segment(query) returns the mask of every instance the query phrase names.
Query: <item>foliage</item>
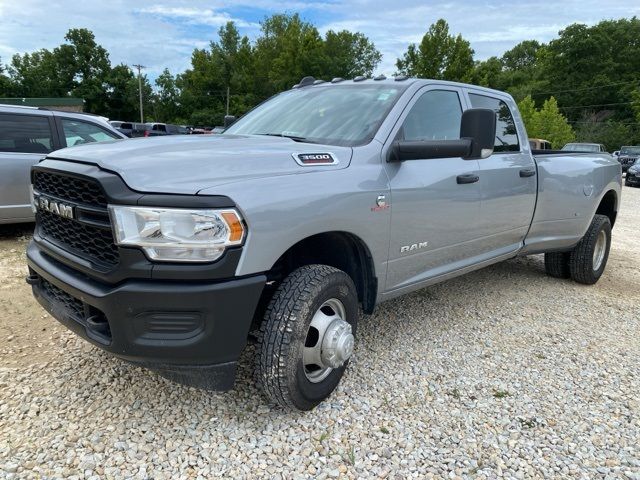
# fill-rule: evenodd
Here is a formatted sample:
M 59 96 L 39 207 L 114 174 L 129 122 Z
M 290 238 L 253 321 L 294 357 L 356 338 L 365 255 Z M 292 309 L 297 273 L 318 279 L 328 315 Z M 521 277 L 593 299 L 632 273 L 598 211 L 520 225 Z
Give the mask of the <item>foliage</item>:
M 436 23 L 431 25 L 422 39 L 420 45 L 410 44 L 402 59 L 398 59 L 396 63 L 399 72 L 407 75 L 425 78 L 440 79 L 456 81 L 467 81 L 471 79 L 474 65 L 473 58 L 473 52 L 469 42 L 463 39 L 461 35 L 455 36 L 449 34 L 449 27 L 445 19 L 439 19 Z
M 633 132 L 630 126 L 619 121 L 608 119 L 603 121 L 599 119 L 597 114 L 591 113 L 587 113 L 582 118 L 577 125 L 576 136 L 578 141 L 586 142 L 601 143 L 605 145 L 610 152 L 620 149 L 621 145 L 635 144 L 640 141 L 638 134 Z
M 540 110 L 536 108 L 531 96 L 526 96 L 518 105 L 529 138 L 541 138 L 550 142 L 553 148 L 558 149 L 575 139 L 575 133 L 565 117 L 558 108 L 557 101 L 553 96 L 546 100 Z
M 603 143 L 613 150 L 624 144 L 640 142 L 640 41 L 640 20 L 634 17 L 600 22 L 592 26 L 573 24 L 560 31 L 557 37 L 546 44 L 527 39 L 501 54 L 484 60 L 475 60 L 470 43 L 461 36 L 450 32 L 447 22 L 441 19 L 429 26 L 420 43 L 410 45 L 396 64 L 398 71 L 412 76 L 468 82 L 509 92 L 518 102 L 530 136 L 544 138 L 559 146 L 573 138 L 572 124 L 579 140 Z M 323 36 L 316 27 L 296 14 L 276 14 L 262 20 L 260 32 L 254 42 L 241 35 L 233 21 L 224 25 L 207 48 L 193 50 L 190 67 L 182 73 L 164 71 L 157 77 L 153 88 L 143 74 L 143 92 L 146 119 L 198 125 L 221 125 L 227 109 L 228 99 L 230 114 L 241 115 L 268 97 L 290 87 L 307 75 L 328 80 L 334 77 L 352 78 L 359 75 L 373 76 L 381 60 L 381 54 L 366 36 L 358 32 L 328 30 Z M 139 117 L 137 76 L 130 67 L 123 65 L 112 66 L 107 52 L 87 29 L 70 29 L 60 46 L 17 55 L 4 67 L 0 64 L 0 96 L 40 97 L 77 96 L 85 99 L 87 111 L 122 120 L 135 120 Z

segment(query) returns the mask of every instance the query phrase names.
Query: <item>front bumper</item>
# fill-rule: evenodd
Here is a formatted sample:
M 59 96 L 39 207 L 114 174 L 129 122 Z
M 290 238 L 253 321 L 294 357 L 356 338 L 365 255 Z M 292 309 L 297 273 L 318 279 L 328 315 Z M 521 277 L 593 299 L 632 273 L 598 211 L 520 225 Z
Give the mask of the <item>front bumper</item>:
M 625 184 L 628 185 L 636 186 L 640 185 L 640 174 L 636 175 L 628 173 L 627 174 L 625 178 Z
M 33 240 L 26 251 L 30 274 L 27 280 L 32 286 L 34 296 L 51 315 L 74 332 L 93 344 L 123 359 L 155 370 L 163 376 L 182 383 L 214 390 L 228 390 L 233 386 L 238 358 L 246 343 L 248 334 L 266 279 L 264 275 L 216 281 L 196 280 L 176 280 L 130 279 L 114 284 L 103 283 L 61 263 L 46 253 Z

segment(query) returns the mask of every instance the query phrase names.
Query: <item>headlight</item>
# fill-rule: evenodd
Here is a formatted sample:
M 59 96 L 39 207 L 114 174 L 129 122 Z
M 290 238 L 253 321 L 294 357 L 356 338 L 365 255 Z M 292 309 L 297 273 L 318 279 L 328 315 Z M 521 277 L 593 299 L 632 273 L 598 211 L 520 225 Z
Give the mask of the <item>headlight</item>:
M 115 229 L 115 236 L 117 245 L 141 247 L 148 257 L 153 260 L 183 262 L 210 262 L 220 257 L 227 247 L 240 245 L 244 239 L 245 229 L 240 216 L 235 210 L 189 209 L 117 206 L 111 205 L 109 209 Z

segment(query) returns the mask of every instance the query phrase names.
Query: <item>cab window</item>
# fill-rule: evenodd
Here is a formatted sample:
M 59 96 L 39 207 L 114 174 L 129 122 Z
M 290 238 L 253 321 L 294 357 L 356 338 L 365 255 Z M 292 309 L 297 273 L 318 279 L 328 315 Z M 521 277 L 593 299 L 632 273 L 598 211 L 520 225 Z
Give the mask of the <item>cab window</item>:
M 103 129 L 97 125 L 86 122 L 69 119 L 62 119 L 61 121 L 65 139 L 68 147 L 90 143 L 99 142 L 121 138 L 114 134 Z
M 442 140 L 459 139 L 462 113 L 462 108 L 458 93 L 454 91 L 444 90 L 431 90 L 422 95 L 413 106 L 404 121 L 400 135 L 402 139 L 415 141 L 422 140 Z
M 504 152 L 520 151 L 520 148 L 515 121 L 511 112 L 508 106 L 504 101 L 494 98 L 482 95 L 470 93 L 469 97 L 473 108 L 481 108 L 494 110 L 497 116 L 496 135 L 494 150 L 495 153 Z

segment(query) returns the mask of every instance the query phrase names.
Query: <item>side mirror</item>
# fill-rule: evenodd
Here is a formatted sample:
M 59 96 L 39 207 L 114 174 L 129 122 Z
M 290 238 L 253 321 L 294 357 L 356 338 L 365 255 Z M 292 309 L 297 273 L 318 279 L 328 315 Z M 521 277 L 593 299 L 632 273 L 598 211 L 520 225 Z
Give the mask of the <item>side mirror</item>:
M 433 140 L 415 141 L 397 140 L 392 146 L 388 160 L 390 162 L 399 162 L 410 160 L 442 158 L 454 158 L 461 157 L 465 159 L 480 159 L 489 157 L 493 153 L 496 131 L 496 112 L 490 109 L 471 109 L 463 112 L 461 120 L 460 139 L 448 140 Z
M 472 139 L 471 153 L 464 159 L 483 159 L 492 155 L 494 148 L 496 133 L 497 116 L 494 110 L 488 109 L 469 109 L 462 113 L 460 136 L 463 139 Z
M 224 120 L 224 128 L 227 128 L 231 126 L 236 120 L 237 119 L 236 116 L 230 115 L 225 115 Z

